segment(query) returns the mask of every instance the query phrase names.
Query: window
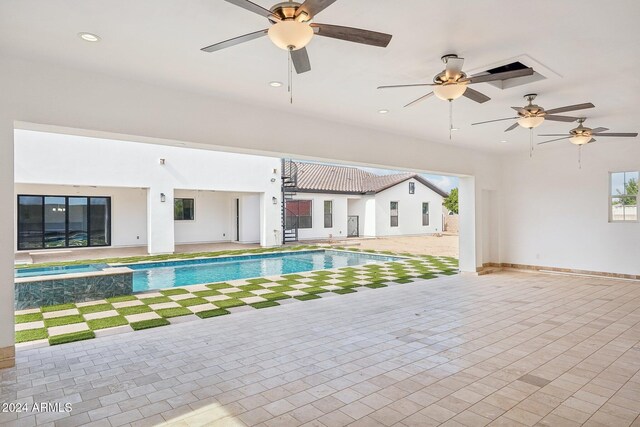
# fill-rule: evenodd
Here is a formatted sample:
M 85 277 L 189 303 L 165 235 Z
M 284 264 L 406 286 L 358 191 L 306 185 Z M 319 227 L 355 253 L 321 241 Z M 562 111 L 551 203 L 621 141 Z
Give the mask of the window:
M 422 202 L 422 225 L 424 226 L 428 226 L 429 224 L 429 204 L 428 202 L 424 202 L 423 204 Z
M 324 228 L 331 228 L 333 227 L 332 222 L 332 201 L 324 201 Z
M 398 202 L 390 202 L 390 226 L 393 227 L 397 227 L 398 225 Z
M 285 229 L 293 229 L 295 228 L 304 229 L 312 228 L 312 204 L 311 200 L 291 200 L 286 202 L 285 209 Z
M 194 199 L 180 198 L 174 198 L 174 220 L 194 220 Z
M 635 171 L 633 172 L 616 172 L 610 174 L 610 204 L 609 217 L 610 222 L 617 222 L 638 221 L 638 184 L 640 172 Z
M 24 250 L 50 248 L 77 247 L 110 246 L 111 223 L 110 197 L 61 196 L 18 195 L 18 250 Z
M 415 183 L 413 182 L 409 182 L 409 194 L 415 194 Z

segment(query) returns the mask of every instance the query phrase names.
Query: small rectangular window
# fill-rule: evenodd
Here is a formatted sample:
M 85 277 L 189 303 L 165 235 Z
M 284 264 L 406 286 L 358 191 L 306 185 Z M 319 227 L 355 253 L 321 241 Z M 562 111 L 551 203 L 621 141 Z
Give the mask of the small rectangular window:
M 413 182 L 409 182 L 409 194 L 415 194 L 415 183 Z
M 194 199 L 186 198 L 174 198 L 174 220 L 194 220 Z
M 634 222 L 638 221 L 638 183 L 640 176 L 640 172 L 636 171 L 630 172 L 618 172 L 610 173 L 609 210 L 609 218 L 610 222 Z
M 429 204 L 428 202 L 424 202 L 423 204 L 422 202 L 422 225 L 424 226 L 428 226 L 429 224 Z
M 390 226 L 393 227 L 398 227 L 398 202 L 390 202 Z
M 332 212 L 332 201 L 324 201 L 324 228 L 332 228 L 333 226 L 332 221 L 333 217 Z

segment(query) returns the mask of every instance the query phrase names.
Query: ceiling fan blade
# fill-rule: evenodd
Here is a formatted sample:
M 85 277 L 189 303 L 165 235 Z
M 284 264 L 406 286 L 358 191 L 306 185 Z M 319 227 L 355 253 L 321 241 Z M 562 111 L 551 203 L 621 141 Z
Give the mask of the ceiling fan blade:
M 383 33 L 360 29 L 356 28 L 324 24 L 317 24 L 315 23 L 310 26 L 317 30 L 316 31 L 318 35 L 352 42 L 381 47 L 386 47 L 389 43 L 392 37 L 391 35 Z
M 404 107 L 409 107 L 417 104 L 429 98 L 435 94 L 432 92 L 430 92 L 405 105 Z
M 596 139 L 592 138 L 586 143 L 591 143 L 596 141 Z
M 573 122 L 578 120 L 580 118 L 576 117 L 565 116 L 551 115 L 547 114 L 544 116 L 545 120 L 555 121 L 566 122 Z
M 310 71 L 311 67 L 309 57 L 306 48 L 291 51 L 291 58 L 297 74 L 301 74 Z
M 510 126 L 507 128 L 506 128 L 504 132 L 508 132 L 516 128 L 517 126 L 518 128 L 518 122 L 517 122 L 515 123 L 514 123 Z
M 268 29 L 258 31 L 240 36 L 221 42 L 203 48 L 200 50 L 207 52 L 212 52 L 216 51 L 233 46 L 256 39 L 267 35 Z
M 612 137 L 637 137 L 639 133 L 592 133 L 593 136 Z
M 265 17 L 275 17 L 278 21 L 279 19 L 273 15 L 271 11 L 260 6 L 248 0 L 225 0 L 227 2 Z
M 604 132 L 609 130 L 608 128 L 602 127 L 592 128 L 592 134 L 595 133 L 599 133 Z
M 566 136 L 564 137 L 555 139 L 542 142 L 541 142 L 536 145 L 540 145 L 552 142 L 568 139 L 570 138 L 570 136 Z
M 436 84 L 426 83 L 421 83 L 419 84 L 414 84 L 394 85 L 388 85 L 378 86 L 377 89 L 402 88 L 409 87 L 417 87 L 432 86 L 436 86 Z
M 469 77 L 462 81 L 468 81 L 472 84 L 491 81 L 504 80 L 531 75 L 535 72 L 532 68 L 527 68 L 523 69 L 503 72 L 501 73 L 489 74 L 473 76 Z
M 483 103 L 489 101 L 491 98 L 469 87 L 468 86 L 463 94 L 463 96 L 464 96 L 474 101 L 479 103 Z
M 445 76 L 447 80 L 454 79 L 458 77 L 462 71 L 462 69 L 464 62 L 464 58 L 455 58 L 451 57 L 447 59 L 445 72 Z
M 335 2 L 337 0 L 306 0 L 298 9 L 296 12 L 296 17 L 300 15 L 300 14 L 304 12 L 308 15 L 310 19 Z
M 581 103 L 583 104 L 579 104 L 568 106 L 558 108 L 547 110 L 546 111 L 547 114 L 554 114 L 573 111 L 591 108 L 592 108 L 596 107 L 591 103 Z
M 492 120 L 480 122 L 474 123 L 472 123 L 472 125 L 476 125 L 489 123 L 501 121 L 508 120 L 512 120 L 520 118 L 518 117 L 508 117 L 510 118 L 505 118 Z

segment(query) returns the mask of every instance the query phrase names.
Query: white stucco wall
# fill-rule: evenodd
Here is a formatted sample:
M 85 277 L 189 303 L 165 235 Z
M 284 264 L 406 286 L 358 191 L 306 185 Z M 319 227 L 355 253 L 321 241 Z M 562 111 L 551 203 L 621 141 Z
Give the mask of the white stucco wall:
M 232 197 L 241 197 L 241 242 L 261 242 L 260 192 L 270 201 L 274 197 L 280 199 L 279 175 L 280 161 L 276 158 L 120 141 L 22 130 L 15 130 L 15 181 L 22 184 L 42 184 L 104 188 L 123 187 L 146 188 L 142 200 L 138 197 L 128 210 L 124 193 L 117 193 L 112 214 L 115 225 L 125 220 L 121 216 L 132 217 L 131 227 L 136 227 L 135 234 L 125 226 L 113 226 L 113 246 L 148 244 L 151 252 L 172 252 L 174 243 L 194 243 L 228 241 L 235 239 L 235 231 L 232 227 Z M 271 246 L 280 244 L 272 230 L 280 228 L 280 210 L 269 202 L 265 206 L 264 245 Z M 195 198 L 195 221 L 173 221 L 173 197 Z M 160 193 L 165 193 L 166 202 L 160 202 Z M 137 230 L 141 224 L 146 224 L 146 231 Z
M 375 206 L 376 206 L 375 196 L 365 195 L 363 196 L 352 196 L 356 198 L 349 198 L 348 203 L 348 215 L 358 216 L 359 220 L 359 236 L 364 237 L 375 237 L 376 233 L 376 224 L 375 220 L 376 212 Z
M 305 193 L 299 192 L 294 198 L 294 200 L 312 200 L 312 228 L 303 229 L 299 229 L 299 240 L 320 239 L 328 239 L 330 235 L 335 239 L 342 239 L 347 237 L 347 195 L 335 194 Z M 333 223 L 331 228 L 324 228 L 324 201 L 333 201 Z
M 503 191 L 501 199 L 501 231 L 500 256 L 502 262 L 551 267 L 566 268 L 636 275 L 640 274 L 640 222 L 612 223 L 608 222 L 609 172 L 640 170 L 640 144 L 635 140 L 615 140 L 611 138 L 603 138 L 584 147 L 582 153 L 582 169 L 578 168 L 576 147 L 567 142 L 537 148 L 532 159 L 524 153 L 505 156 L 502 161 Z
M 396 185 L 388 189 L 376 194 L 376 236 L 413 235 L 426 234 L 442 232 L 442 196 L 415 180 L 411 179 Z M 398 202 L 398 227 L 390 227 L 390 204 L 393 200 Z M 429 226 L 422 226 L 422 202 L 429 202 Z M 415 194 L 409 194 L 409 182 L 415 182 Z

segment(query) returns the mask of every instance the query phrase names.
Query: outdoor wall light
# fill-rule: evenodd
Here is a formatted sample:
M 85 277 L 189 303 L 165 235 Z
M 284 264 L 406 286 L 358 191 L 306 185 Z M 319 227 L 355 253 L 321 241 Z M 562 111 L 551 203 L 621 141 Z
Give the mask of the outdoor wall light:
M 276 180 L 275 178 L 271 178 L 271 182 L 273 183 L 277 181 Z
M 272 197 L 272 203 L 275 205 L 279 204 L 278 203 L 278 199 L 276 197 Z
M 160 193 L 160 201 L 164 203 L 166 200 L 166 195 L 164 193 Z
M 160 158 L 159 161 L 160 165 L 164 165 L 166 161 L 164 158 Z

